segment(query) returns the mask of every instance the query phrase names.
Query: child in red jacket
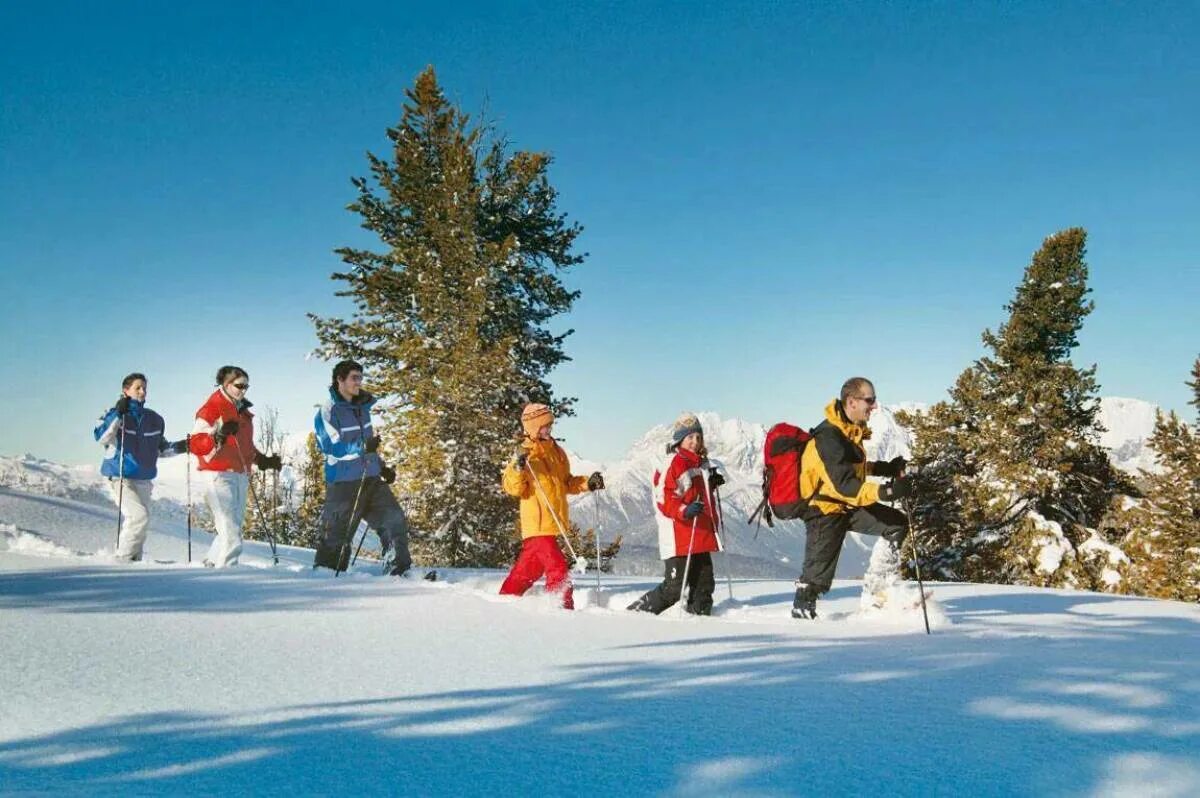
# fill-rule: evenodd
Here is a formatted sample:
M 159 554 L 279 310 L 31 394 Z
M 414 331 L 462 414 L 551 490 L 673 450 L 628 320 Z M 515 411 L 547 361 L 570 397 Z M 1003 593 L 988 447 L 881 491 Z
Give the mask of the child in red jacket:
M 674 424 L 668 453 L 672 456 L 666 468 L 655 472 L 653 481 L 654 499 L 659 519 L 659 547 L 666 566 L 663 582 L 627 608 L 659 614 L 681 599 L 686 569 L 688 593 L 686 606 L 689 613 L 711 615 L 715 582 L 711 552 L 720 551 L 717 516 L 706 476 L 709 468 L 701 424 L 694 414 L 684 413 Z M 724 479 L 713 473 L 712 488 L 721 485 Z

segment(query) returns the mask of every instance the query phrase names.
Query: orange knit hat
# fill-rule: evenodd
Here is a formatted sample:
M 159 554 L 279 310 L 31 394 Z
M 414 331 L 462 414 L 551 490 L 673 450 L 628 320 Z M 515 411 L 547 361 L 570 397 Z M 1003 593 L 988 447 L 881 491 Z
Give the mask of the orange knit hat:
M 542 427 L 553 422 L 554 418 L 550 409 L 546 404 L 532 403 L 526 405 L 522 413 L 521 421 L 525 434 L 530 438 L 535 438 Z

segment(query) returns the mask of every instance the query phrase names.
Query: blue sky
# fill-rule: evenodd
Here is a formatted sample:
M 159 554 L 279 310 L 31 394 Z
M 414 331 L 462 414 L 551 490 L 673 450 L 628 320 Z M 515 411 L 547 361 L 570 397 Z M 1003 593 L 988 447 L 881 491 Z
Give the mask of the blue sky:
M 285 428 L 305 428 L 328 380 L 328 364 L 305 358 L 316 342 L 305 312 L 337 313 L 334 247 L 369 243 L 345 205 L 354 198 L 349 178 L 366 173 L 365 151 L 383 152 L 407 85 L 431 62 L 452 99 L 493 119 L 517 147 L 551 151 L 562 210 L 584 225 L 588 260 L 566 278 L 583 296 L 568 318 L 570 362 L 552 376 L 559 392 L 579 397 L 578 416 L 557 426 L 570 447 L 596 460 L 616 457 L 647 428 L 692 408 L 755 420 L 811 423 L 847 375 L 871 375 L 883 401 L 935 401 L 981 350 L 980 331 L 998 325 L 1029 257 L 1048 233 L 1077 224 L 1089 229 L 1094 312 L 1083 329 L 1075 362 L 1098 365 L 1103 394 L 1140 397 L 1191 414 L 1183 383 L 1200 348 L 1196 307 L 1200 288 L 1200 54 L 1200 6 L 1194 3 L 514 4 L 243 4 L 79 3 L 64 9 L 5 3 L 0 16 L 0 262 L 4 277 L 0 379 L 9 410 L 0 421 L 0 452 L 87 463 L 98 458 L 90 427 L 132 369 L 150 374 L 150 402 L 182 436 L 221 364 L 240 363 L 251 373 L 253 401 L 278 408 Z

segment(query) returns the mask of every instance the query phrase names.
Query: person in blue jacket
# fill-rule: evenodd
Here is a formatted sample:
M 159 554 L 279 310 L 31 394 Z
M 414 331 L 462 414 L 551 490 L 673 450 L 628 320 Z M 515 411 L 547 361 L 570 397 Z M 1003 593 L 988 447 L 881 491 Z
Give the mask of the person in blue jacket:
M 319 409 L 313 422 L 319 449 L 325 456 L 326 501 L 322 513 L 322 540 L 315 553 L 314 567 L 324 567 L 339 571 L 348 567 L 351 538 L 360 521 L 364 519 L 379 536 L 384 552 L 387 571 L 393 575 L 401 575 L 411 567 L 406 516 L 388 486 L 396 479 L 395 471 L 381 460 L 377 450 L 380 442 L 372 427 L 371 411 L 376 399 L 362 388 L 364 370 L 356 361 L 344 360 L 334 366 L 328 400 Z
M 145 406 L 148 379 L 142 373 L 131 373 L 122 381 L 122 394 L 111 409 L 104 413 L 94 430 L 94 438 L 107 449 L 100 473 L 107 478 L 114 498 L 121 510 L 120 538 L 116 558 L 125 561 L 141 560 L 149 521 L 150 499 L 159 456 L 171 456 L 187 451 L 187 439 L 171 443 L 165 439 L 165 425 L 162 417 Z

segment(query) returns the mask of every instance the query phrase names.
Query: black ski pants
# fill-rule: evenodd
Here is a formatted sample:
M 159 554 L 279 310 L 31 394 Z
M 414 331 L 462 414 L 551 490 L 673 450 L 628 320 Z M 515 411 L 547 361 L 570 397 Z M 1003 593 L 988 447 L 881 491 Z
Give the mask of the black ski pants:
M 846 533 L 851 531 L 884 537 L 899 547 L 907 535 L 908 519 L 904 513 L 887 505 L 876 503 L 863 507 L 850 509 L 846 512 L 826 515 L 813 511 L 805 517 L 806 539 L 804 567 L 800 581 L 811 586 L 819 593 L 827 592 L 832 584 Z
M 665 573 L 663 582 L 631 604 L 628 609 L 660 614 L 681 599 L 686 559 L 685 555 L 665 559 Z M 687 568 L 688 595 L 686 608 L 689 613 L 700 615 L 711 615 L 715 580 L 711 553 L 706 552 L 692 555 L 690 564 Z
M 411 564 L 408 542 L 408 525 L 405 515 L 388 485 L 378 477 L 368 477 L 364 480 L 334 482 L 326 484 L 326 500 L 322 513 L 322 540 L 316 554 L 314 565 L 336 569 L 340 557 L 342 570 L 348 563 L 353 534 L 362 519 L 378 534 L 384 551 L 391 547 L 395 550 L 394 571 L 405 571 Z

